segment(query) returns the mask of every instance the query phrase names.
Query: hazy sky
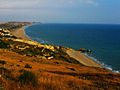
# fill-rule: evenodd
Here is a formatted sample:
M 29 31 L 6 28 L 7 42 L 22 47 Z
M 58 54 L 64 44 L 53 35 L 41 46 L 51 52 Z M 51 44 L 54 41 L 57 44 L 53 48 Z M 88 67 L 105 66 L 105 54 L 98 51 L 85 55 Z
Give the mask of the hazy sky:
M 0 21 L 38 21 L 52 23 L 111 23 L 115 24 L 116 23 L 120 23 L 120 0 L 0 0 Z

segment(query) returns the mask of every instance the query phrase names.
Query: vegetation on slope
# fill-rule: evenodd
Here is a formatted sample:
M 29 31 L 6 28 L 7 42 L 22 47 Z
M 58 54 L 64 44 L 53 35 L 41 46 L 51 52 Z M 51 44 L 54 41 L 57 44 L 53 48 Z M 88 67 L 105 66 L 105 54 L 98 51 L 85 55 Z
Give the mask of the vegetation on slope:
M 83 89 L 90 90 L 119 90 L 120 88 L 120 74 L 113 73 L 105 69 L 101 68 L 90 67 L 82 66 L 79 64 L 75 64 L 59 60 L 52 60 L 44 59 L 44 60 L 37 57 L 24 56 L 17 53 L 6 50 L 0 50 L 0 61 L 3 62 L 3 61 L 7 63 L 0 63 L 0 79 L 1 87 L 5 89 L 3 90 L 23 90 L 27 89 L 32 90 L 85 90 Z M 25 68 L 26 64 L 28 64 L 32 67 L 30 68 Z
M 20 40 L 19 42 L 19 38 L 17 42 L 16 39 L 6 38 L 2 38 L 4 39 L 1 39 L 2 44 L 1 45 L 0 44 L 1 48 L 6 48 L 11 51 L 13 51 L 22 55 L 34 57 L 32 56 L 37 57 L 38 57 L 42 59 L 57 59 L 66 61 L 66 62 L 79 64 L 80 63 L 76 60 L 70 57 L 69 56 L 66 52 L 65 53 L 66 48 L 58 46 L 44 45 L 37 43 L 33 41 L 28 41 L 28 42 L 24 40 Z
M 32 90 L 120 90 L 120 74 L 114 73 L 110 71 L 103 68 L 93 67 L 88 67 L 81 64 L 77 61 L 67 55 L 65 51 L 70 48 L 59 47 L 61 46 L 44 45 L 33 41 L 28 41 L 20 39 L 9 37 L 2 37 L 4 38 L 0 38 L 0 90 L 27 90 L 25 89 Z M 17 28 L 23 24 L 24 23 L 8 22 L 10 23 L 0 25 L 3 28 L 9 29 L 13 29 Z

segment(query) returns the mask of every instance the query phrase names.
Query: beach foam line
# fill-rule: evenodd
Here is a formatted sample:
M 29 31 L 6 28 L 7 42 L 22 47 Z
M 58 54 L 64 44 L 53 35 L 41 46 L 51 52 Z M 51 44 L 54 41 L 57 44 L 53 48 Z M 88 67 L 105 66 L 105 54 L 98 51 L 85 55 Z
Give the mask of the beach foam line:
M 43 44 L 51 44 L 49 42 L 40 38 L 32 37 L 27 34 L 26 29 L 34 25 L 37 25 L 39 23 L 33 23 L 33 24 L 22 27 L 24 28 L 25 35 L 31 39 L 31 40 L 39 42 Z
M 114 70 L 111 66 L 104 63 L 100 61 L 94 57 L 89 55 L 86 53 L 84 55 L 98 64 L 99 64 L 103 67 L 101 68 L 106 68 L 106 69 L 111 71 L 115 73 L 120 73 L 120 70 Z M 50 44 L 55 45 L 51 43 L 49 43 L 49 42 L 44 40 L 40 38 L 36 38 L 28 36 L 26 33 L 26 29 L 30 27 L 30 26 L 37 25 L 39 23 L 34 23 L 34 24 L 26 26 L 24 26 L 24 29 L 26 36 L 30 37 L 33 41 L 35 41 L 45 44 Z
M 31 26 L 35 25 L 37 24 L 32 24 L 34 25 L 25 26 L 24 29 L 26 36 L 28 36 L 31 40 L 36 41 L 42 44 L 47 44 L 56 45 L 54 44 L 53 43 L 43 39 L 36 37 L 32 37 L 26 33 L 28 32 L 25 30 Z
M 72 49 L 68 49 L 66 52 L 69 56 L 75 59 L 81 63 L 82 64 L 86 66 L 95 67 L 100 67 L 101 68 L 103 66 L 92 59 L 86 56 L 82 53 L 79 51 L 77 51 Z
M 120 70 L 114 70 L 112 67 L 112 66 L 106 64 L 100 61 L 94 57 L 89 55 L 86 53 L 84 55 L 89 58 L 90 58 L 96 62 L 102 65 L 103 68 L 107 68 L 106 69 L 111 71 L 112 72 L 116 73 L 120 73 Z

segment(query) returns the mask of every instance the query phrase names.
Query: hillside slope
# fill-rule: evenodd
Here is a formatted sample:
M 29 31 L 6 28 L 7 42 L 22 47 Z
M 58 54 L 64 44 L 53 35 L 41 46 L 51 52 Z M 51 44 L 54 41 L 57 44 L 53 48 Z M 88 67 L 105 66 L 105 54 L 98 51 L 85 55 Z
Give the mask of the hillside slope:
M 1 84 L 0 88 L 4 88 L 6 90 L 26 90 L 24 89 L 33 90 L 99 90 L 119 90 L 120 88 L 120 74 L 116 74 L 104 69 L 100 68 L 91 67 L 83 66 L 78 64 L 74 64 L 63 61 L 57 60 L 52 59 L 54 60 L 41 59 L 34 57 L 25 56 L 18 54 L 17 53 L 5 50 L 0 50 L 0 73 L 1 75 L 0 80 L 0 84 Z M 26 78 L 30 76 L 27 73 L 27 77 L 21 79 L 26 81 L 25 82 L 23 85 L 20 81 L 21 80 L 19 77 L 26 71 L 32 72 L 35 76 L 35 77 L 28 78 L 28 81 L 31 83 L 27 83 L 27 79 Z M 31 78 L 36 78 L 38 80 L 34 82 L 34 79 L 31 82 Z M 34 86 L 33 82 L 37 84 Z
M 65 48 L 65 47 L 49 45 L 45 44 L 41 44 L 37 42 L 30 40 L 21 39 L 11 33 L 9 33 L 9 30 L 5 31 L 6 30 L 1 30 L 0 41 L 0 90 L 27 90 L 25 89 L 32 90 L 120 90 L 120 73 L 114 73 L 104 68 L 100 65 L 96 63 L 88 58 L 82 55 L 81 53 L 70 48 Z M 16 28 L 18 29 L 16 25 L 14 28 L 14 21 L 13 23 L 2 25 L 8 29 Z M 19 24 L 17 24 L 21 29 L 21 22 L 19 26 Z

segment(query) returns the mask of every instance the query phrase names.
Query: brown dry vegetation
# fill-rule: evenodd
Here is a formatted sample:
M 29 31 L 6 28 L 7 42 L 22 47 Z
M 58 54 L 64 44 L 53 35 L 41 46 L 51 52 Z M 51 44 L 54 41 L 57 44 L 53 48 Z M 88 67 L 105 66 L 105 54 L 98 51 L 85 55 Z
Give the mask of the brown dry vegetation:
M 120 90 L 120 74 L 114 73 L 110 71 L 103 68 L 95 67 L 91 67 L 85 66 L 79 62 L 72 58 L 67 54 L 65 52 L 65 48 L 61 47 L 46 45 L 42 45 L 38 44 L 38 45 L 34 42 L 25 41 L 20 39 L 16 42 L 17 35 L 16 38 L 10 38 L 1 37 L 0 42 L 0 90 Z M 10 30 L 12 30 L 23 26 L 26 24 L 31 24 L 29 23 L 23 23 L 9 22 L 11 23 L 1 24 L 0 26 L 5 29 Z M 33 43 L 31 44 L 28 43 Z
M 3 49 L 1 49 L 0 52 L 0 61 L 6 63 L 0 63 L 0 75 L 3 75 L 1 76 L 0 77 L 0 90 L 26 90 L 24 89 L 33 90 L 120 90 L 120 74 L 113 73 L 107 70 L 102 68 L 88 67 L 78 64 L 74 64 L 59 60 L 54 59 L 50 60 L 45 59 L 41 59 L 37 57 L 24 56 L 19 54 L 15 52 L 10 51 Z M 26 63 L 27 64 L 31 66 L 31 68 L 25 68 Z M 24 75 L 22 74 L 26 71 L 31 72 L 29 73 Z M 25 80 L 25 84 L 21 83 L 21 81 Z M 20 76 L 23 75 L 21 80 Z M 27 79 L 26 77 L 27 75 Z

